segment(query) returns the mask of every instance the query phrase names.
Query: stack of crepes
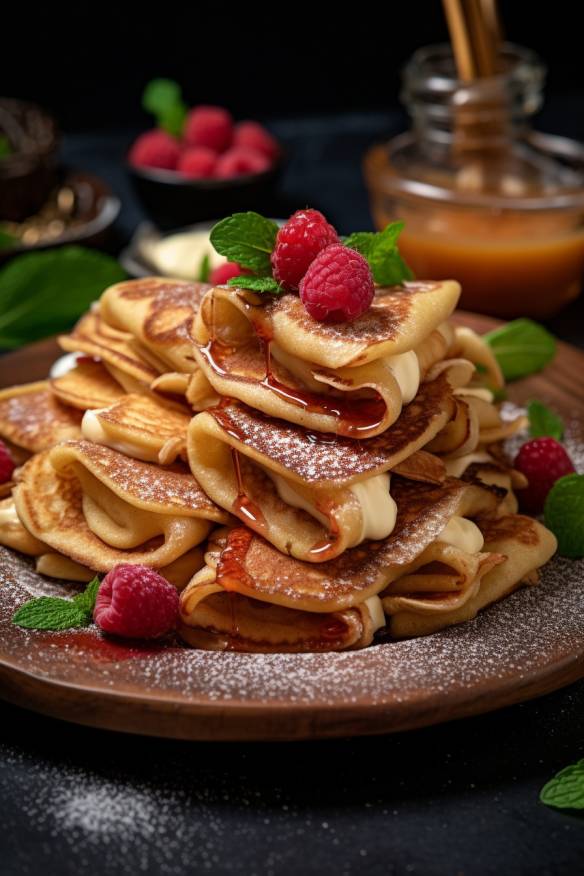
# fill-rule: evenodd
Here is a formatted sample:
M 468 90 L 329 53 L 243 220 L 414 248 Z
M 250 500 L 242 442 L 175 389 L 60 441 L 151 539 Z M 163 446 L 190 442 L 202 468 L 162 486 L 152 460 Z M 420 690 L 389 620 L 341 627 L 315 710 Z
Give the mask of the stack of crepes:
M 50 381 L 0 392 L 0 434 L 18 455 L 34 454 L 17 472 L 15 489 L 0 505 L 0 542 L 35 556 L 39 572 L 82 581 L 124 562 L 152 565 L 181 589 L 180 635 L 198 648 L 274 652 L 333 651 L 366 647 L 376 638 L 424 635 L 475 616 L 480 609 L 537 578 L 537 571 L 556 551 L 555 537 L 534 519 L 519 515 L 513 489 L 525 484 L 506 459 L 502 442 L 524 425 L 523 418 L 502 419 L 492 394 L 503 385 L 501 373 L 489 347 L 472 331 L 449 323 L 461 290 L 453 280 L 379 289 L 370 310 L 351 323 L 323 324 L 308 315 L 297 295 L 263 296 L 234 287 L 216 287 L 152 278 L 112 286 L 60 346 L 79 355 L 74 368 Z

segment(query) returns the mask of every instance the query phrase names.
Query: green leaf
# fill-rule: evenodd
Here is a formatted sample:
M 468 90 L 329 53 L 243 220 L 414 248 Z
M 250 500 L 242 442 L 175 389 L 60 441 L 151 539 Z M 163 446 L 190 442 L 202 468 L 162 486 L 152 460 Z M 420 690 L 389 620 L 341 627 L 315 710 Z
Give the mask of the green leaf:
M 202 259 L 199 268 L 197 280 L 201 282 L 208 282 L 211 273 L 211 269 L 210 258 L 206 252 Z
M 510 322 L 499 328 L 492 331 L 483 336 L 485 341 L 489 344 L 507 380 L 512 380 L 520 378 L 541 370 L 554 358 L 556 351 L 556 340 L 544 327 L 527 318 L 521 318 Z
M 8 137 L 4 135 L 0 135 L 0 158 L 10 155 L 13 151 Z
M 159 78 L 150 81 L 143 92 L 142 101 L 143 108 L 154 115 L 159 127 L 176 137 L 181 137 L 188 109 L 182 99 L 181 88 L 174 80 Z
M 544 509 L 544 518 L 546 526 L 553 532 L 558 540 L 558 553 L 562 556 L 572 558 L 579 558 L 584 557 L 584 474 L 569 474 L 559 479 L 551 489 L 546 499 Z
M 0 249 L 5 248 L 11 248 L 19 242 L 18 238 L 0 227 Z
M 23 628 L 42 630 L 61 630 L 85 626 L 88 622 L 88 616 L 86 612 L 72 601 L 51 597 L 41 597 L 29 601 L 19 608 L 12 619 L 12 623 Z
M 534 400 L 528 403 L 529 432 L 532 438 L 543 437 L 552 437 L 559 441 L 563 440 L 564 428 L 562 419 L 538 400 Z
M 78 606 L 78 608 L 92 615 L 100 583 L 98 576 L 96 575 L 87 585 L 84 591 L 73 598 L 73 602 Z
M 69 329 L 78 318 L 103 291 L 108 286 L 125 279 L 127 275 L 116 260 L 105 254 L 75 246 L 69 246 L 41 252 L 29 253 L 15 258 L 0 270 L 0 347 L 15 347 Z
M 286 291 L 280 286 L 276 280 L 269 276 L 240 275 L 229 279 L 228 285 L 263 293 L 282 294 Z
M 213 227 L 210 236 L 211 242 L 217 252 L 226 257 L 228 261 L 236 262 L 257 274 L 266 275 L 271 273 L 270 255 L 274 247 L 278 226 L 270 220 L 252 211 L 243 213 L 236 213 L 222 220 Z
M 61 630 L 86 626 L 91 623 L 97 594 L 100 584 L 99 578 L 95 576 L 87 585 L 84 591 L 74 596 L 72 600 L 63 599 L 55 597 L 41 597 L 30 600 L 24 604 L 17 610 L 12 619 L 12 623 L 18 626 L 30 629 L 47 630 Z
M 565 768 L 558 773 L 544 786 L 540 793 L 540 801 L 548 806 L 561 809 L 584 809 L 584 758 L 576 763 Z
M 373 275 L 375 282 L 381 285 L 398 285 L 405 281 L 413 279 L 413 273 L 401 256 L 397 247 L 397 242 L 399 235 L 403 229 L 405 223 L 401 222 L 390 223 L 382 232 L 355 232 L 342 241 L 345 245 L 357 251 L 367 259 Z

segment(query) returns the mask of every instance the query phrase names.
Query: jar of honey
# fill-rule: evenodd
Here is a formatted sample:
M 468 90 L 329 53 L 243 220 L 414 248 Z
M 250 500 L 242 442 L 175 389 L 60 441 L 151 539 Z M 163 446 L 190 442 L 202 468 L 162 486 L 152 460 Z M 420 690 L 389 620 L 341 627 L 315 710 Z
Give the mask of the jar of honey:
M 402 98 L 412 117 L 412 130 L 368 151 L 364 165 L 374 222 L 379 228 L 396 219 L 404 219 L 405 227 L 400 238 L 400 251 L 418 279 L 457 279 L 462 285 L 462 308 L 505 317 L 520 316 L 549 317 L 579 295 L 584 272 L 584 147 L 572 140 L 533 132 L 529 119 L 541 107 L 545 69 L 536 54 L 526 49 L 506 44 L 501 48 L 498 75 L 466 82 L 457 79 L 450 46 L 427 47 L 416 52 L 404 70 Z

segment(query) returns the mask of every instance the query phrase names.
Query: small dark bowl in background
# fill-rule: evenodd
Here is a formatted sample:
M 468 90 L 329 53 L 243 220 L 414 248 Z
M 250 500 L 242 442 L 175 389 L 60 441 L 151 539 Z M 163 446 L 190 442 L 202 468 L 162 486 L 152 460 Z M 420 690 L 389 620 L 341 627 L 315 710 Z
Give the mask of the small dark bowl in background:
M 221 218 L 235 212 L 253 209 L 260 212 L 269 208 L 274 199 L 275 185 L 283 170 L 285 156 L 281 156 L 270 168 L 260 173 L 225 179 L 209 179 L 193 180 L 182 177 L 174 171 L 140 168 L 127 164 L 128 172 L 135 191 L 145 210 L 159 228 L 166 230 L 191 224 L 209 219 Z
M 0 158 L 0 220 L 19 222 L 39 211 L 56 183 L 57 163 L 57 154 L 59 143 L 59 134 L 56 121 L 39 106 L 24 101 L 1 98 L 0 103 L 0 133 L 7 137 L 13 152 Z

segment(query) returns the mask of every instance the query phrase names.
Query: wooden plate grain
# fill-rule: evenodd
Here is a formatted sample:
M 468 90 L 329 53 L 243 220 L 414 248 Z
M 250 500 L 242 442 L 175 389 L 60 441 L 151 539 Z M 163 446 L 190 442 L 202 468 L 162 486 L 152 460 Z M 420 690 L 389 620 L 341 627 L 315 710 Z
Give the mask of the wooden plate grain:
M 13 610 L 32 594 L 70 592 L 72 585 L 54 585 L 36 574 L 27 560 L 0 548 L 0 696 L 16 704 L 69 721 L 128 732 L 198 740 L 296 739 L 380 733 L 408 729 L 489 711 L 550 692 L 584 676 L 584 563 L 556 558 L 545 569 L 539 586 L 523 589 L 480 615 L 476 620 L 426 638 L 377 645 L 363 651 L 339 654 L 267 655 L 203 652 L 186 649 L 176 642 L 146 646 L 106 639 L 92 629 L 60 633 L 26 632 L 10 625 Z M 545 372 L 512 385 L 509 398 L 519 404 L 536 397 L 552 405 L 569 424 L 570 446 L 581 464 L 584 458 L 584 353 L 560 343 L 557 359 Z M 0 386 L 42 378 L 58 353 L 53 341 L 46 341 L 0 359 Z M 493 320 L 462 313 L 457 319 L 483 332 L 494 325 Z

